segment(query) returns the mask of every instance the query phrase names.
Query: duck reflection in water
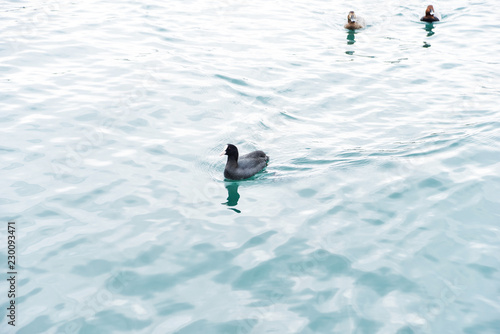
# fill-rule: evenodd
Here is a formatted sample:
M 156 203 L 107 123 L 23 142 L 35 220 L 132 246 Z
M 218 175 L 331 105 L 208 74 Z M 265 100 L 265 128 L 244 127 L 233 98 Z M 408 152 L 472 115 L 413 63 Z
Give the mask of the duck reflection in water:
M 240 196 L 238 192 L 239 183 L 237 182 L 225 182 L 225 186 L 227 190 L 228 193 L 227 202 L 221 204 L 231 207 L 236 206 L 240 197 Z M 241 211 L 234 208 L 229 208 L 232 210 L 238 213 L 242 212 Z
M 348 30 L 347 37 L 347 44 L 350 45 L 354 44 L 356 42 L 355 39 L 355 31 L 353 30 Z
M 434 35 L 436 33 L 433 31 L 433 27 L 434 29 L 433 23 L 426 23 L 425 28 L 424 28 L 427 32 L 427 37 L 430 37 Z M 426 41 L 424 41 L 423 47 L 426 48 L 432 47 L 431 46 L 431 44 Z
M 435 34 L 434 30 L 433 32 L 434 27 L 433 23 L 426 23 L 425 28 L 425 29 L 427 32 L 427 37 L 429 37 Z

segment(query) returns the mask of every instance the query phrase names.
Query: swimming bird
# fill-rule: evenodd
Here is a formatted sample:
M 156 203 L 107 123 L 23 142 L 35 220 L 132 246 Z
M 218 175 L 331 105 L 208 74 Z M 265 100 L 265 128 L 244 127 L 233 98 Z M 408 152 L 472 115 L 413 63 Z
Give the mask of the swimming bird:
M 267 162 L 269 161 L 269 157 L 262 151 L 258 150 L 239 157 L 238 148 L 232 144 L 228 144 L 220 155 L 227 155 L 228 157 L 224 172 L 225 179 L 240 180 L 252 177 L 253 176 L 267 166 Z
M 351 30 L 360 29 L 365 27 L 365 22 L 363 18 L 359 17 L 358 18 L 354 12 L 355 11 L 350 11 L 347 17 L 347 22 L 344 26 L 344 28 Z
M 432 5 L 428 5 L 425 12 L 425 16 L 421 17 L 420 21 L 431 22 L 439 21 L 439 18 L 434 15 L 435 13 L 434 8 Z

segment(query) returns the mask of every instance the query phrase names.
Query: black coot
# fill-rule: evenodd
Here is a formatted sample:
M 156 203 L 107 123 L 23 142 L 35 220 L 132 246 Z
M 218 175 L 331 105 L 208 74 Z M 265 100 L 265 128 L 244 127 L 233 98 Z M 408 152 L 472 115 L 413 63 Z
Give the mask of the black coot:
M 224 172 L 225 179 L 240 180 L 252 177 L 253 176 L 267 166 L 267 162 L 269 161 L 269 157 L 262 151 L 258 150 L 239 157 L 238 148 L 234 145 L 228 144 L 225 149 L 220 155 L 227 155 L 228 157 Z

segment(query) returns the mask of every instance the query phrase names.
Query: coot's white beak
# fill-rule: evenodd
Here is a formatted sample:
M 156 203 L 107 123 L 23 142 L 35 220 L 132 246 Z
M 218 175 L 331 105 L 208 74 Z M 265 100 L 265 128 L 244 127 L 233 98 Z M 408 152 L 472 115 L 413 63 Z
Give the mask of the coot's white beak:
M 226 154 L 226 151 L 228 146 L 226 145 L 224 149 L 220 154 L 220 156 L 222 156 Z
M 435 15 L 434 14 L 434 10 L 431 10 L 430 13 L 431 16 Z

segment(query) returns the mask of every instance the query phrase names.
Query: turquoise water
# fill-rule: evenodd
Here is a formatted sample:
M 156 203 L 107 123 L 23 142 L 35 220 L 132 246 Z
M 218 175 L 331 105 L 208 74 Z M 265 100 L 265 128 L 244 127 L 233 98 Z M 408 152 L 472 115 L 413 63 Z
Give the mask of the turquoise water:
M 312 2 L 258 1 L 146 1 L 138 2 L 46 1 L 35 4 L 7 1 L 0 12 L 4 35 L 0 43 L 1 221 L 16 220 L 18 247 L 18 333 L 483 333 L 500 333 L 500 210 L 499 5 L 497 1 L 443 1 L 435 5 L 443 20 L 431 26 L 418 21 L 428 3 L 420 1 L 401 5 L 399 1 Z M 266 170 L 248 181 L 223 181 L 225 158 L 218 156 L 228 142 L 237 145 L 242 153 L 261 148 L 272 158 Z M 349 32 L 342 28 L 348 11 L 353 9 L 369 23 L 365 30 Z M 6 320 L 6 282 L 1 280 L 0 332 L 14 332 Z M 2 258 L 6 259 L 6 226 L 0 230 Z

